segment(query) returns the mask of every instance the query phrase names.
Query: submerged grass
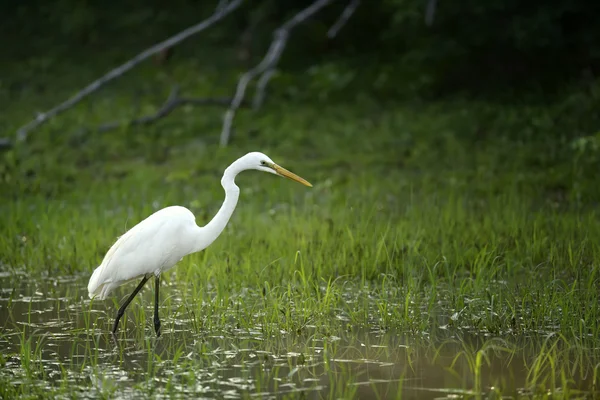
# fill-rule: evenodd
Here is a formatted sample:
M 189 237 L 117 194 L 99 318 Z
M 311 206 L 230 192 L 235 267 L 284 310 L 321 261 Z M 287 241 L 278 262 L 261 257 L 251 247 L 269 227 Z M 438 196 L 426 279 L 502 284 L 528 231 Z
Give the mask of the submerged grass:
M 352 104 L 313 107 L 300 103 L 270 106 L 265 114 L 241 114 L 232 146 L 221 150 L 215 145 L 220 111 L 185 110 L 149 128 L 120 130 L 103 134 L 78 132 L 72 127 L 106 119 L 126 108 L 124 96 L 112 92 L 95 104 L 83 105 L 40 131 L 28 144 L 3 153 L 0 214 L 0 314 L 2 318 L 0 398 L 75 396 L 213 396 L 294 398 L 300 396 L 350 398 L 439 397 L 443 395 L 550 397 L 592 396 L 597 389 L 599 349 L 598 263 L 600 236 L 594 188 L 588 182 L 595 153 L 577 147 L 558 152 L 559 143 L 542 139 L 552 128 L 544 121 L 553 110 L 461 103 L 425 105 L 380 104 L 364 99 Z M 277 162 L 313 182 L 312 189 L 254 172 L 238 176 L 242 198 L 224 234 L 204 252 L 188 256 L 164 277 L 161 292 L 162 338 L 155 340 L 151 325 L 151 290 L 144 290 L 123 318 L 116 346 L 107 334 L 118 304 L 132 287 L 119 288 L 110 301 L 100 302 L 87 299 L 86 281 L 116 237 L 154 211 L 175 203 L 192 209 L 201 225 L 214 216 L 224 197 L 218 182 L 224 168 L 236 158 L 251 150 L 265 151 Z M 211 80 L 204 78 L 189 85 L 198 91 Z M 21 120 L 5 119 L 3 125 L 13 127 Z M 522 128 L 522 138 L 508 131 Z M 500 114 L 490 120 L 490 108 Z M 535 114 L 535 124 L 524 123 Z

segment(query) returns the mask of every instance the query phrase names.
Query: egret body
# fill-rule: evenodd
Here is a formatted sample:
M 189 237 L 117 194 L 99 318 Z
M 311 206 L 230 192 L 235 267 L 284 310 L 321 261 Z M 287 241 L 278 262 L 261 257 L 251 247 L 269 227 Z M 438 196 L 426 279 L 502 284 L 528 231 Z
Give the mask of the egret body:
M 267 172 L 294 180 L 307 186 L 312 186 L 309 182 L 276 164 L 265 154 L 258 152 L 251 152 L 233 162 L 224 172 L 221 183 L 225 191 L 225 200 L 216 215 L 207 225 L 200 227 L 196 223 L 194 214 L 185 207 L 177 206 L 166 207 L 154 213 L 130 229 L 116 241 L 106 254 L 102 262 L 93 272 L 88 285 L 89 298 L 105 299 L 117 287 L 136 278 L 142 277 L 141 282 L 118 310 L 112 330 L 113 335 L 116 331 L 119 321 L 128 305 L 142 288 L 150 277 L 155 276 L 155 297 L 154 326 L 156 335 L 160 337 L 160 321 L 158 312 L 160 277 L 161 273 L 174 267 L 184 256 L 203 250 L 216 240 L 227 224 L 237 204 L 239 196 L 239 188 L 235 183 L 235 178 L 240 172 L 252 169 Z

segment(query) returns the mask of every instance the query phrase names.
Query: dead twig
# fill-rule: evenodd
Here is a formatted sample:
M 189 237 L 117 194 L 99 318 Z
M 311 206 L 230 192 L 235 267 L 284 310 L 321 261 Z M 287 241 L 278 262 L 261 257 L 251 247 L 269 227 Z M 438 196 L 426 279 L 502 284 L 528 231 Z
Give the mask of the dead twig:
M 430 27 L 433 23 L 436 10 L 437 6 L 437 0 L 428 0 L 425 16 L 425 24 Z
M 219 1 L 216 7 L 216 12 L 220 12 L 226 8 L 228 1 L 229 0 L 219 0 Z
M 104 76 L 93 82 L 64 102 L 46 112 L 38 113 L 35 119 L 18 129 L 16 133 L 17 141 L 22 141 L 26 139 L 29 132 L 46 122 L 50 119 L 74 106 L 87 96 L 96 91 L 101 87 L 112 80 L 122 75 L 141 62 L 158 53 L 167 48 L 171 47 L 192 36 L 208 28 L 239 7 L 244 0 L 233 0 L 230 2 L 220 1 L 219 6 L 213 15 L 203 21 L 184 30 L 168 39 L 149 48 L 140 53 L 136 56 L 120 66 L 110 71 Z
M 275 73 L 275 68 L 269 68 L 262 74 L 257 83 L 255 95 L 253 101 L 253 110 L 258 110 L 263 103 L 266 91 L 266 87 L 273 74 Z
M 253 103 L 255 108 L 259 108 L 264 98 L 264 92 L 269 81 L 285 47 L 291 30 L 296 26 L 310 17 L 324 7 L 333 2 L 333 0 L 317 0 L 309 6 L 298 13 L 284 24 L 274 31 L 272 42 L 267 52 L 259 64 L 242 75 L 239 80 L 234 97 L 229 108 L 224 116 L 223 126 L 220 138 L 220 145 L 223 147 L 227 145 L 229 141 L 234 117 L 237 110 L 242 102 L 247 87 L 250 81 L 262 74 Z
M 105 132 L 125 125 L 130 126 L 147 124 L 155 121 L 171 113 L 179 104 L 180 100 L 178 96 L 179 90 L 178 86 L 174 86 L 170 93 L 166 102 L 153 114 L 137 118 L 125 123 L 119 121 L 102 124 L 96 129 L 100 132 Z
M 6 138 L 0 138 L 0 150 L 6 149 L 10 149 L 12 146 L 10 139 Z
M 341 29 L 347 22 L 353 14 L 359 5 L 361 0 L 351 0 L 346 6 L 337 21 L 331 27 L 328 31 L 327 35 L 330 39 L 335 37 Z
M 100 133 L 126 126 L 146 125 L 154 122 L 169 115 L 174 110 L 178 107 L 185 105 L 210 106 L 219 106 L 228 107 L 232 100 L 231 98 L 201 98 L 179 97 L 179 87 L 175 86 L 171 91 L 168 98 L 162 106 L 153 114 L 147 115 L 128 121 L 117 121 L 101 124 L 96 130 Z M 244 103 L 240 107 L 245 107 L 248 105 Z

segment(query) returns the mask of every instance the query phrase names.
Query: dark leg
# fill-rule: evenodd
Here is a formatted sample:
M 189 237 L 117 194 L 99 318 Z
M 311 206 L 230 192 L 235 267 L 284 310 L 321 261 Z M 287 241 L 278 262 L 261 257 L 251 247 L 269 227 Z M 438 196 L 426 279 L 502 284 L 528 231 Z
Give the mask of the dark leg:
M 145 276 L 144 277 L 140 283 L 125 302 L 119 309 L 114 323 L 112 331 L 113 335 L 115 334 L 118 326 L 119 321 L 123 315 L 125 310 L 130 303 L 142 288 L 146 282 L 149 278 L 150 277 Z
M 160 277 L 157 274 L 155 277 L 155 299 L 154 320 L 154 324 L 155 330 L 157 337 L 160 337 L 160 329 L 161 325 L 158 312 L 159 302 Z

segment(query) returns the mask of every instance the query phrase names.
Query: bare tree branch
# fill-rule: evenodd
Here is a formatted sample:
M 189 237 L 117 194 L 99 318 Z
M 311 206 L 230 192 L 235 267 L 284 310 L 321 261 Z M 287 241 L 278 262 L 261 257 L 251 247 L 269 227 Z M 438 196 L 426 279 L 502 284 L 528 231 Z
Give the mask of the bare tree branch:
M 129 126 L 147 124 L 155 121 L 167 115 L 178 105 L 179 101 L 178 92 L 179 94 L 179 86 L 174 86 L 171 91 L 167 100 L 162 107 L 158 109 L 156 113 L 138 118 L 137 118 L 125 124 Z M 124 123 L 118 121 L 103 124 L 99 126 L 97 130 L 100 132 L 105 132 L 109 130 L 115 129 L 124 125 Z
M 219 1 L 216 8 L 216 13 L 221 12 L 226 8 L 228 1 L 229 0 L 219 0 Z
M 259 75 L 262 75 L 259 85 L 260 90 L 264 91 L 269 80 L 285 48 L 290 31 L 297 25 L 303 22 L 324 7 L 333 2 L 333 0 L 317 0 L 312 4 L 298 13 L 284 24 L 274 31 L 272 42 L 266 54 L 259 64 L 245 73 L 240 77 L 232 103 L 224 116 L 223 126 L 220 138 L 220 145 L 223 147 L 228 144 L 231 134 L 231 130 L 235 114 L 241 103 L 244 97 L 246 89 L 250 81 Z M 257 94 L 254 100 L 254 106 L 259 107 L 265 94 Z
M 255 110 L 259 109 L 264 101 L 266 89 L 268 83 L 275 71 L 275 64 L 272 64 L 267 70 L 263 72 L 258 82 L 253 102 L 253 109 Z M 360 4 L 360 0 L 351 0 L 351 2 L 347 5 L 337 21 L 330 29 L 328 32 L 328 37 L 333 38 L 346 23 Z
M 255 93 L 253 104 L 253 109 L 256 110 L 261 106 L 265 96 L 266 87 L 268 83 L 275 71 L 275 68 L 287 43 L 289 32 L 279 29 L 274 33 L 275 38 L 272 44 L 272 51 L 267 63 L 265 64 L 263 69 L 253 76 L 261 74 Z
M 184 30 L 168 39 L 153 46 L 145 50 L 122 65 L 112 70 L 102 77 L 93 82 L 64 102 L 52 109 L 42 113 L 38 113 L 35 119 L 18 129 L 16 134 L 18 142 L 26 139 L 29 132 L 46 122 L 50 119 L 72 107 L 87 96 L 96 91 L 102 86 L 112 80 L 122 75 L 144 60 L 161 51 L 167 48 L 175 45 L 191 36 L 204 30 L 220 20 L 240 6 L 243 0 L 233 0 L 227 3 L 220 1 L 219 6 L 216 12 L 208 18 L 203 21 Z
M 360 0 L 351 0 L 344 9 L 342 13 L 338 19 L 335 23 L 329 30 L 327 34 L 328 38 L 334 38 L 351 17 L 360 3 Z
M 253 107 L 253 110 L 257 110 L 260 108 L 264 101 L 266 91 L 266 87 L 273 74 L 275 73 L 275 68 L 269 68 L 264 72 L 258 80 L 252 107 Z
M 183 105 L 214 106 L 220 106 L 227 107 L 231 104 L 232 98 L 201 98 L 179 97 L 179 86 L 174 86 L 170 93 L 168 98 L 166 101 L 155 113 L 136 118 L 130 121 L 114 121 L 100 125 L 96 130 L 101 133 L 124 126 L 147 125 L 167 116 L 176 108 Z M 242 103 L 239 107 L 247 107 L 247 103 Z
M 0 150 L 7 149 L 11 148 L 12 146 L 10 139 L 6 138 L 0 138 Z
M 437 0 L 428 0 L 426 11 L 425 20 L 425 24 L 430 27 L 433 23 L 434 17 L 436 10 L 437 4 Z
M 271 65 L 277 62 L 287 39 L 287 32 L 278 29 L 275 34 L 275 38 L 271 44 L 265 56 L 259 64 L 242 75 L 238 83 L 234 97 L 231 104 L 224 117 L 224 121 L 220 141 L 220 145 L 224 147 L 228 144 L 231 133 L 232 122 L 236 111 L 239 107 L 244 97 L 245 91 L 247 86 L 250 81 L 263 72 Z

